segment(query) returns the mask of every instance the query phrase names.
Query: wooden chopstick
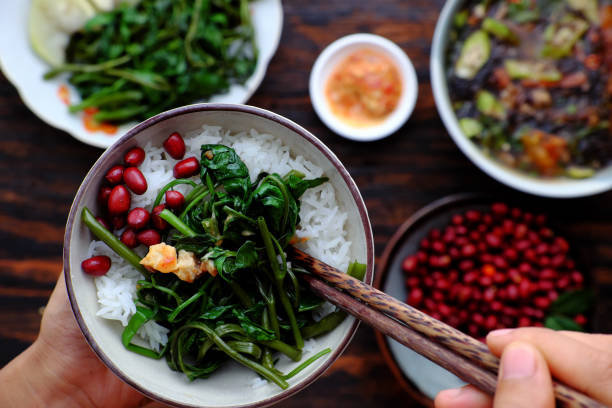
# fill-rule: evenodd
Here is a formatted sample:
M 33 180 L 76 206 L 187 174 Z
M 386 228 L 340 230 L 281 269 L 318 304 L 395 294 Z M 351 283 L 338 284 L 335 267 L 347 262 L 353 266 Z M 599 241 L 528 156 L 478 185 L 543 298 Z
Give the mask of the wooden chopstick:
M 491 389 L 488 378 L 481 376 L 481 370 L 493 373 L 494 381 L 499 367 L 499 359 L 491 353 L 483 343 L 448 325 L 435 319 L 371 286 L 352 277 L 291 246 L 288 250 L 289 258 L 328 284 L 311 277 L 306 277 L 308 282 L 319 295 L 388 335 L 394 336 L 371 323 L 366 315 L 371 317 L 370 311 L 376 310 L 377 318 L 385 317 L 395 323 L 393 331 L 402 331 L 401 338 L 410 339 L 407 343 L 400 342 L 447 369 L 466 381 L 471 383 L 485 392 L 492 393 L 495 389 L 495 381 Z M 554 381 L 553 387 L 557 401 L 568 407 L 606 408 L 604 405 L 577 391 L 563 384 Z M 337 290 L 341 289 L 353 297 L 366 303 L 364 304 L 352 299 L 355 303 L 349 303 L 354 309 L 342 306 L 343 302 L 348 305 L 346 297 L 350 297 Z M 440 347 L 453 354 L 452 360 L 445 353 L 443 358 L 438 355 Z M 321 288 L 329 284 L 336 289 L 330 291 L 325 291 Z M 408 329 L 421 337 L 417 338 L 404 329 Z M 473 371 L 468 379 L 466 371 Z M 424 354 L 424 349 L 434 350 Z M 475 383 L 469 379 L 475 377 Z M 356 303 L 363 306 L 357 308 Z M 470 362 L 469 366 L 463 362 Z
M 495 391 L 496 383 L 496 378 L 494 374 L 462 357 L 402 324 L 356 300 L 348 295 L 311 276 L 302 276 L 309 284 L 314 293 L 328 300 L 369 325 L 443 367 L 465 381 L 475 385 L 480 389 L 490 394 Z

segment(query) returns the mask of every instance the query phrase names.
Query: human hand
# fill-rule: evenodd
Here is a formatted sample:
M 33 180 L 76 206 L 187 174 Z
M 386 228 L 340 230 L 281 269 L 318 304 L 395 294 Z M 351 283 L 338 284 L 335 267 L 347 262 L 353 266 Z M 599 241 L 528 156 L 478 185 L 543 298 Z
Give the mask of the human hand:
M 8 408 L 16 407 L 139 407 L 149 402 L 147 398 L 115 376 L 98 358 L 86 342 L 78 326 L 70 307 L 63 273 L 62 272 L 44 313 L 38 338 L 28 349 L 12 361 L 0 371 L 0 406 Z
M 558 380 L 603 403 L 612 406 L 612 335 L 589 334 L 565 331 L 556 331 L 540 328 L 520 328 L 494 331 L 487 336 L 487 345 L 494 354 L 501 357 L 501 363 L 497 389 L 493 398 L 470 386 L 440 392 L 435 399 L 435 408 L 523 408 L 555 408 L 551 374 Z

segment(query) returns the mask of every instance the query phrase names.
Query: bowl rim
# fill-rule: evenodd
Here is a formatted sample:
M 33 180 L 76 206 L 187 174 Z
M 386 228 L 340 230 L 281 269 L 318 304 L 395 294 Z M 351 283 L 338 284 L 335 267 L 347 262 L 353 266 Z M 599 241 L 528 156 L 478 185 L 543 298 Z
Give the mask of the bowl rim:
M 430 63 L 430 74 L 432 90 L 437 110 L 447 131 L 457 146 L 474 164 L 491 177 L 504 184 L 517 190 L 534 195 L 553 198 L 573 198 L 598 194 L 612 189 L 612 175 L 597 179 L 593 178 L 583 179 L 546 179 L 530 176 L 525 173 L 504 165 L 493 158 L 489 157 L 477 146 L 463 134 L 451 105 L 446 78 L 444 62 L 449 31 L 456 11 L 461 7 L 465 0 L 447 0 L 437 20 L 431 46 Z M 561 180 L 562 184 L 558 184 Z
M 318 56 L 311 70 L 309 78 L 309 94 L 313 108 L 323 123 L 335 133 L 345 138 L 360 142 L 375 141 L 390 136 L 401 128 L 411 116 L 416 104 L 418 93 L 418 83 L 415 69 L 410 58 L 399 45 L 385 37 L 369 33 L 354 33 L 339 38 L 328 44 Z M 329 110 L 326 99 L 322 94 L 323 80 L 323 70 L 336 55 L 349 47 L 359 44 L 382 50 L 390 55 L 398 70 L 403 83 L 403 89 L 397 106 L 381 124 L 365 127 L 356 127 L 346 124 L 339 119 Z
M 206 407 L 202 405 L 195 405 L 179 403 L 171 400 L 139 385 L 114 364 L 91 334 L 83 318 L 75 296 L 71 280 L 70 257 L 70 237 L 74 226 L 80 218 L 77 213 L 78 207 L 84 196 L 84 186 L 93 181 L 95 175 L 100 173 L 102 164 L 111 151 L 123 148 L 130 139 L 146 129 L 171 118 L 196 112 L 226 111 L 244 113 L 272 121 L 296 133 L 315 147 L 330 161 L 341 176 L 357 206 L 366 238 L 366 268 L 365 282 L 371 284 L 374 274 L 374 244 L 372 228 L 365 203 L 356 184 L 344 166 L 333 152 L 313 134 L 294 122 L 276 113 L 260 108 L 248 105 L 211 103 L 199 103 L 176 108 L 156 115 L 135 126 L 122 136 L 98 158 L 86 175 L 77 192 L 70 209 L 65 229 L 63 247 L 63 267 L 70 305 L 79 326 L 87 342 L 95 353 L 110 370 L 122 380 L 149 398 L 174 406 L 183 408 Z M 279 394 L 254 403 L 228 406 L 225 408 L 264 407 L 275 404 L 306 388 L 326 371 L 348 346 L 361 322 L 355 319 L 337 348 L 332 351 L 330 358 L 301 382 L 284 390 Z

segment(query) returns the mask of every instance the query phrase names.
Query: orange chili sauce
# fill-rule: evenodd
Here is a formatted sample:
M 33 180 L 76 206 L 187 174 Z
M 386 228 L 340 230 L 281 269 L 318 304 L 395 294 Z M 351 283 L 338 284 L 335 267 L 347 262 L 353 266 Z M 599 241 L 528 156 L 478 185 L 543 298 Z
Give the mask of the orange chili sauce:
M 335 67 L 326 84 L 325 94 L 332 113 L 344 122 L 352 126 L 359 127 L 371 126 L 381 123 L 397 106 L 402 90 L 402 83 L 398 69 L 391 59 L 382 53 L 368 48 L 364 48 L 353 52 Z
M 90 132 L 94 132 L 101 131 L 107 134 L 111 135 L 117 133 L 118 127 L 109 123 L 99 122 L 95 120 L 94 116 L 98 111 L 98 109 L 93 107 L 84 109 L 82 120 L 83 120 L 83 125 L 86 130 Z

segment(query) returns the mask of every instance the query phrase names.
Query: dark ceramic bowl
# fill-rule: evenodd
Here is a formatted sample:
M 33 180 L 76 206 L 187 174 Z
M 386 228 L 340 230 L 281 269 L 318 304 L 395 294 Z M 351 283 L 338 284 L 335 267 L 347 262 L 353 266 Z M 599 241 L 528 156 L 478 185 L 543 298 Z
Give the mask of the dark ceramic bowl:
M 95 208 L 97 193 L 107 169 L 121 161 L 125 152 L 135 146 L 143 146 L 149 141 L 158 147 L 171 132 L 176 131 L 185 134 L 206 124 L 219 126 L 234 132 L 253 129 L 276 136 L 289 146 L 294 154 L 303 156 L 322 168 L 334 187 L 339 204 L 348 214 L 347 227 L 348 237 L 352 242 L 350 257 L 367 264 L 366 282 L 371 283 L 373 278 L 374 255 L 372 231 L 365 205 L 356 185 L 338 158 L 317 138 L 300 126 L 281 116 L 262 109 L 241 105 L 211 104 L 198 104 L 175 109 L 158 115 L 136 126 L 103 153 L 86 176 L 77 193 L 68 217 L 64 241 L 64 267 L 70 302 L 79 325 L 87 341 L 100 358 L 114 373 L 148 397 L 180 407 L 261 407 L 276 403 L 305 388 L 326 370 L 348 345 L 358 326 L 358 321 L 350 317 L 333 331 L 317 339 L 317 348 L 330 347 L 333 351 L 313 364 L 289 381 L 290 387 L 284 391 L 271 383 L 257 388 L 251 387 L 252 373 L 238 365 L 227 365 L 208 379 L 189 382 L 184 375 L 171 371 L 165 361 L 147 358 L 126 350 L 121 343 L 122 328 L 119 323 L 97 317 L 98 303 L 93 279 L 82 272 L 80 265 L 87 255 L 88 246 L 93 236 L 79 218 L 83 207 Z M 288 363 L 278 368 L 285 371 L 293 365 Z
M 442 229 L 449 224 L 452 216 L 473 209 L 482 211 L 490 209 L 490 205 L 496 201 L 503 201 L 521 208 L 521 203 L 514 203 L 511 199 L 497 198 L 481 194 L 464 193 L 449 196 L 438 200 L 420 209 L 401 225 L 388 243 L 378 265 L 374 286 L 383 291 L 403 301 L 407 298 L 408 292 L 405 286 L 401 265 L 404 258 L 416 252 L 421 240 L 434 228 Z M 383 355 L 394 376 L 411 397 L 427 407 L 433 407 L 433 398 L 441 390 L 462 385 L 462 381 L 441 367 L 379 333 L 376 333 L 377 341 Z M 573 247 L 571 255 L 578 264 L 585 275 L 589 286 L 590 281 L 585 257 Z M 598 317 L 593 315 L 589 320 L 590 324 L 587 329 L 597 331 L 605 330 Z M 567 237 L 562 227 L 554 224 L 552 219 L 551 228 L 562 236 Z

